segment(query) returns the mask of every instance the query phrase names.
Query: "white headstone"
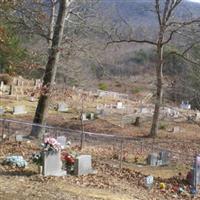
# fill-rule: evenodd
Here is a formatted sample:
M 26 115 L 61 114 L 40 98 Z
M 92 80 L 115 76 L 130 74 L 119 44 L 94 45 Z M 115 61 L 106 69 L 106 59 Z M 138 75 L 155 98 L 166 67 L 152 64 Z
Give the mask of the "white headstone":
M 158 156 L 158 154 L 156 153 L 151 153 L 150 155 L 149 153 L 147 160 L 147 164 L 149 164 L 151 166 L 157 166 Z
M 60 143 L 62 149 L 63 148 L 64 149 L 66 145 L 66 137 L 64 136 L 58 136 L 57 138 L 57 142 Z
M 91 155 L 80 155 L 82 156 L 78 156 L 75 161 L 74 170 L 74 174 L 77 175 L 86 175 L 92 173 L 93 171 L 91 163 Z
M 68 110 L 69 110 L 67 105 L 64 103 L 59 103 L 58 106 L 58 111 L 61 112 L 68 112 Z
M 52 151 L 46 151 L 48 152 L 43 152 L 44 163 L 43 170 L 43 175 L 46 176 L 64 176 L 68 173 L 66 171 L 62 170 L 62 169 L 61 152 L 59 151 L 56 152 Z
M 83 120 L 81 121 L 84 121 L 88 120 L 86 114 L 87 113 L 82 113 L 81 119 Z
M 145 180 L 146 187 L 150 188 L 149 189 L 153 186 L 154 180 L 153 176 L 147 176 Z
M 16 138 L 16 142 L 22 142 L 23 140 L 23 135 L 16 135 L 15 140 Z
M 144 108 L 141 108 L 140 112 L 145 114 L 150 112 L 148 108 L 142 107 Z
M 175 126 L 173 129 L 173 133 L 179 133 L 180 131 L 180 127 L 179 126 Z
M 34 102 L 35 101 L 35 97 L 31 96 L 30 98 L 30 102 Z
M 119 109 L 123 109 L 123 105 L 122 102 L 117 102 L 117 104 L 116 108 Z
M 0 115 L 3 115 L 5 111 L 4 110 L 4 109 L 0 107 Z
M 5 82 L 1 81 L 0 86 L 0 90 L 3 91 L 4 83 Z
M 94 120 L 94 113 L 90 113 L 90 117 L 89 115 L 90 119 L 90 120 Z
M 25 109 L 25 106 L 23 105 L 17 105 L 19 106 L 14 106 L 13 109 L 13 113 L 14 115 L 21 114 L 26 114 L 27 113 Z

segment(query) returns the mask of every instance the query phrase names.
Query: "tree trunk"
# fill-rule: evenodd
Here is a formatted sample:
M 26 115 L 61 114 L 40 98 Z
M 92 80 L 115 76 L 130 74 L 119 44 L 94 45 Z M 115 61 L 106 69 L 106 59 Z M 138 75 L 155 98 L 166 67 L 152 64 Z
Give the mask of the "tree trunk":
M 60 2 L 57 20 L 55 26 L 53 37 L 48 59 L 46 66 L 45 74 L 43 80 L 42 92 L 37 106 L 33 122 L 42 125 L 46 124 L 45 123 L 45 119 L 47 115 L 48 111 L 49 100 L 53 85 L 55 81 L 55 78 L 57 70 L 57 64 L 59 59 L 61 42 L 62 40 L 64 28 L 65 19 L 67 11 L 67 0 L 60 0 Z M 43 129 L 37 126 L 33 126 L 31 134 L 31 136 L 37 137 L 41 137 L 44 130 L 44 127 Z
M 162 105 L 163 89 L 163 82 L 162 84 L 163 76 L 163 46 L 162 44 L 158 44 L 157 47 L 158 60 L 156 68 L 157 86 L 156 99 L 154 112 L 153 117 L 151 129 L 150 134 L 151 137 L 156 137 L 158 132 L 158 125 L 159 121 L 160 107 Z
M 50 17 L 49 32 L 48 42 L 47 40 L 48 44 L 48 46 L 49 50 L 50 50 L 52 46 L 52 42 L 54 31 L 55 14 L 56 7 L 55 9 L 56 5 L 55 7 L 55 0 L 51 0 L 51 10 Z

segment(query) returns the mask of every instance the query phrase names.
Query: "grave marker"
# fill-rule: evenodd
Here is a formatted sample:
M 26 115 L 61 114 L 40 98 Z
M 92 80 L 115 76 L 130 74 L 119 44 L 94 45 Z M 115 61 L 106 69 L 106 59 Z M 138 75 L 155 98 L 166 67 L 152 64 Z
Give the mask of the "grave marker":
M 16 135 L 15 138 L 16 142 L 22 142 L 23 140 L 23 135 Z
M 84 175 L 92 173 L 93 171 L 91 163 L 91 155 L 80 155 L 82 156 L 78 156 L 75 161 L 74 170 L 74 174 L 78 176 L 80 175 Z
M 151 176 L 147 176 L 145 180 L 145 184 L 148 189 L 151 189 L 153 185 L 154 181 L 154 180 L 153 176 L 149 175 Z
M 43 152 L 44 163 L 43 164 L 43 175 L 46 176 L 65 176 L 67 174 L 66 171 L 62 170 L 62 169 L 61 152 L 59 151 L 46 151 L 48 152 Z
M 88 120 L 86 114 L 87 113 L 82 113 L 81 118 L 82 121 L 87 121 Z
M 197 190 L 197 187 L 200 183 L 200 155 L 196 156 L 195 158 L 193 170 L 193 185 Z
M 67 105 L 64 103 L 59 103 L 58 106 L 58 112 L 68 112 L 68 110 L 69 110 Z
M 4 82 L 2 81 L 1 80 L 0 86 L 0 90 L 3 91 L 4 86 Z
M 117 102 L 117 104 L 116 108 L 119 109 L 123 109 L 123 105 L 122 102 Z
M 5 111 L 4 110 L 3 108 L 0 108 L 0 115 L 3 115 Z
M 26 114 L 27 113 L 25 109 L 25 106 L 23 105 L 17 105 L 19 106 L 14 106 L 13 109 L 13 113 L 14 115 L 21 114 Z
M 168 165 L 169 163 L 169 161 L 170 155 L 168 151 L 161 151 L 159 154 L 160 159 L 159 157 L 160 161 L 161 159 L 161 164 L 160 165 Z M 160 164 L 156 164 L 158 165 Z
M 66 137 L 64 136 L 58 136 L 57 139 L 56 139 L 59 144 L 60 142 L 61 148 L 63 148 L 64 149 L 66 145 Z
M 175 127 L 174 127 L 172 131 L 174 132 L 172 133 L 179 133 L 180 132 L 180 128 L 181 127 L 177 126 Z
M 150 155 L 149 153 L 147 160 L 147 164 L 151 166 L 157 166 L 158 156 L 158 154 L 156 153 L 151 153 Z

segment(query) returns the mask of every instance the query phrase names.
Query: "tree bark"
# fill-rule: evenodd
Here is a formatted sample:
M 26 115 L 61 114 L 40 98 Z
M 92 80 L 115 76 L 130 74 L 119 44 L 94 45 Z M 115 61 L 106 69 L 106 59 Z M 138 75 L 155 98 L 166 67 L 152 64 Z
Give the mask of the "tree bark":
M 63 35 L 65 20 L 66 15 L 67 11 L 67 0 L 60 0 L 58 15 L 55 26 L 54 31 L 52 42 L 48 58 L 48 61 L 46 65 L 45 74 L 43 80 L 42 90 L 43 90 L 40 96 L 36 110 L 33 122 L 37 124 L 44 125 L 45 125 L 45 119 L 48 113 L 49 100 L 53 85 L 54 85 L 56 73 L 57 71 L 57 64 L 59 60 L 60 50 L 61 43 Z M 44 130 L 45 129 L 40 127 L 42 126 L 34 126 L 32 127 L 31 136 L 33 136 L 39 138 L 42 136 Z
M 163 81 L 162 83 L 163 77 L 163 46 L 161 42 L 159 42 L 157 46 L 158 62 L 156 63 L 158 63 L 156 67 L 157 87 L 156 85 L 157 90 L 156 95 L 156 99 L 154 111 L 153 117 L 152 124 L 150 132 L 150 136 L 152 137 L 156 137 L 158 132 L 158 126 L 159 120 L 160 108 L 162 104 L 163 90 Z

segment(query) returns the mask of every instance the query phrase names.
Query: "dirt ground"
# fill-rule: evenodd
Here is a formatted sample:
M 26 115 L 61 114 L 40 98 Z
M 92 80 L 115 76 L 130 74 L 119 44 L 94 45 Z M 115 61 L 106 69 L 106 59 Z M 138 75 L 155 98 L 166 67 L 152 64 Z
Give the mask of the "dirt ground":
M 30 163 L 28 168 L 24 170 L 20 170 L 15 168 L 4 166 L 0 164 L 0 199 L 5 200 L 23 200 L 27 199 L 34 200 L 46 199 L 55 200 L 135 200 L 160 200 L 183 199 L 191 199 L 191 195 L 188 192 L 188 186 L 185 182 L 185 176 L 190 167 L 183 162 L 183 165 L 176 165 L 160 168 L 151 168 L 147 166 L 143 166 L 136 164 L 125 162 L 122 169 L 117 168 L 114 160 L 103 160 L 98 159 L 98 154 L 102 154 L 106 152 L 106 148 L 102 147 L 101 151 L 87 148 L 87 153 L 92 152 L 95 156 L 93 162 L 93 168 L 98 171 L 96 174 L 85 176 L 76 177 L 72 176 L 60 177 L 44 177 L 37 174 L 37 167 Z M 185 121 L 179 122 L 162 120 L 163 128 L 159 130 L 159 134 L 157 138 L 154 142 L 157 144 L 165 142 L 163 147 L 179 153 L 185 158 L 192 160 L 186 155 L 194 155 L 199 152 L 200 141 L 199 126 Z M 101 119 L 95 120 L 86 122 L 84 126 L 84 130 L 96 133 L 109 134 L 120 136 L 125 136 L 143 138 L 145 142 L 150 144 L 152 140 L 146 137 L 149 131 L 151 121 L 143 122 L 139 128 L 129 124 L 122 127 L 113 124 L 108 121 Z M 52 109 L 47 120 L 49 125 L 53 125 L 65 128 L 69 128 L 77 130 L 81 130 L 81 124 L 79 118 L 79 113 L 75 112 L 64 113 L 58 113 Z M 13 154 L 23 155 L 27 160 L 32 153 L 40 149 L 34 142 L 30 144 L 24 144 L 19 148 L 16 143 L 0 144 L 0 162 L 8 155 Z M 16 117 L 9 113 L 2 117 L 26 121 L 32 121 L 36 104 L 24 100 L 23 102 L 28 108 L 28 114 Z M 155 183 L 153 188 L 149 190 L 145 187 L 144 182 L 145 176 L 152 174 L 155 178 Z M 12 106 L 17 104 L 18 102 L 6 99 L 1 99 L 1 106 L 5 106 L 9 105 L 8 110 L 11 110 Z M 176 126 L 180 126 L 180 132 L 174 133 L 167 131 Z M 165 190 L 159 189 L 159 184 L 163 182 L 167 185 Z M 185 192 L 178 195 L 177 188 L 183 187 Z M 183 176 L 177 176 L 180 171 Z M 200 199 L 200 196 L 196 196 L 196 199 Z
M 29 163 L 28 167 L 24 169 L 18 169 L 18 168 L 0 164 L 0 199 L 5 200 L 25 200 L 29 199 L 34 200 L 46 199 L 55 200 L 53 199 L 62 200 L 143 200 L 186 199 L 191 199 L 191 196 L 188 192 L 188 185 L 185 181 L 185 176 L 179 176 L 168 178 L 159 178 L 160 173 L 161 174 L 167 173 L 167 168 L 160 170 L 159 168 L 155 169 L 148 169 L 146 166 L 146 174 L 144 169 L 140 172 L 137 167 L 131 167 L 127 165 L 123 165 L 123 169 L 119 169 L 114 162 L 103 162 L 103 160 L 99 160 L 93 159 L 93 168 L 95 169 L 96 173 L 90 175 L 80 176 L 74 176 L 70 175 L 63 177 L 46 177 L 39 175 L 37 166 L 30 162 L 29 158 L 32 153 L 39 150 L 39 149 L 36 143 L 32 142 L 32 144 L 23 143 L 20 148 L 15 142 L 8 142 L 0 146 L 0 159 L 2 162 L 6 155 L 11 154 L 8 152 L 14 152 L 23 156 Z M 145 185 L 145 176 L 154 171 L 155 177 L 153 189 L 148 190 Z M 166 183 L 166 189 L 162 191 L 159 187 L 160 183 Z M 185 192 L 178 194 L 177 190 L 180 187 L 184 188 Z M 179 173 L 177 169 L 175 173 Z M 200 198 L 198 195 L 196 199 Z

